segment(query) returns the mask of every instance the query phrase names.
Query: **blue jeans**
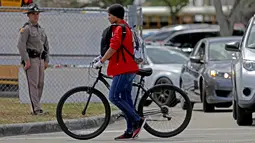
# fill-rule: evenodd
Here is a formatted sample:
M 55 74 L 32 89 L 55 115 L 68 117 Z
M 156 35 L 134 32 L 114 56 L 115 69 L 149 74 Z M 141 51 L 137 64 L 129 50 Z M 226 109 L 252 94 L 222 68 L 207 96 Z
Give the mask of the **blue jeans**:
M 112 85 L 111 86 L 109 96 L 110 101 L 115 105 L 125 114 L 125 118 L 127 122 L 127 128 L 126 132 L 132 132 L 133 126 L 133 124 L 138 123 L 136 122 L 140 120 L 140 116 L 136 113 L 133 103 L 131 94 L 132 88 L 132 83 L 135 76 L 135 74 L 122 74 L 113 77 Z

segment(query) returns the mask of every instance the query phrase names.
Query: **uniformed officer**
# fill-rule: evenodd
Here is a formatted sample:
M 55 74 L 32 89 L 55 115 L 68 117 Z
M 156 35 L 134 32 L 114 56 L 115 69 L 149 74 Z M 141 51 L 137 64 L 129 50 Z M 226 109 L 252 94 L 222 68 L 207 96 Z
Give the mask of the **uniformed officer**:
M 19 38 L 17 47 L 18 47 L 21 58 L 21 59 L 27 78 L 29 90 L 29 95 L 31 102 L 32 110 L 32 114 L 35 115 L 40 115 L 48 113 L 48 112 L 43 111 L 40 105 L 40 102 L 43 91 L 44 83 L 44 70 L 48 67 L 49 57 L 49 46 L 48 42 L 47 37 L 43 28 L 38 24 L 39 16 L 40 12 L 42 12 L 38 7 L 36 4 L 31 4 L 29 7 L 28 11 L 26 13 L 29 19 L 20 30 L 19 34 Z

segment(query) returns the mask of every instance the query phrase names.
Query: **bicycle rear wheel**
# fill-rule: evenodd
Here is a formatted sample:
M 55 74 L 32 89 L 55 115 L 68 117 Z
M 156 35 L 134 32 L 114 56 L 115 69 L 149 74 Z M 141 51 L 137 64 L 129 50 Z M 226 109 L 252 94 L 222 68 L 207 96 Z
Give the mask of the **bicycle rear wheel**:
M 167 84 L 160 84 L 151 88 L 144 94 L 139 103 L 138 110 L 138 112 L 141 116 L 146 117 L 147 121 L 145 125 L 144 124 L 144 129 L 151 134 L 155 136 L 164 138 L 171 137 L 175 136 L 182 132 L 188 125 L 191 119 L 192 113 L 192 105 L 187 95 L 179 88 L 175 86 Z M 151 99 L 154 97 L 153 94 L 159 94 L 159 96 L 166 96 L 168 92 L 170 97 L 171 96 L 176 96 L 176 98 L 170 98 L 172 99 L 176 99 L 171 101 L 171 104 L 167 105 L 161 104 L 160 103 L 156 104 L 157 101 Z M 176 123 L 177 122 L 181 122 L 175 129 L 171 130 L 169 129 L 174 126 L 168 124 Z M 175 118 L 174 115 L 181 115 L 183 114 L 179 112 L 183 110 L 184 117 L 180 119 Z M 184 100 L 186 109 L 182 109 L 182 108 L 179 101 Z M 149 106 L 145 103 L 149 101 L 147 100 L 152 100 L 152 102 Z M 160 125 L 154 126 L 153 123 L 158 124 L 162 124 Z M 165 130 L 161 129 L 162 128 L 158 129 L 158 127 L 166 128 Z M 171 93 L 175 92 L 174 93 L 176 94 L 170 94 Z
M 94 88 L 83 86 L 85 87 L 79 87 L 72 89 L 63 95 L 59 101 L 57 107 L 56 112 L 56 116 L 58 123 L 63 131 L 68 135 L 73 138 L 81 140 L 87 140 L 95 137 L 101 134 L 105 129 L 109 123 L 111 114 L 110 106 L 108 101 L 104 95 L 101 92 Z M 86 104 L 89 100 L 89 103 L 86 111 L 83 115 L 82 113 Z M 94 131 L 90 132 L 86 131 L 97 127 L 99 128 Z M 89 98 L 87 98 L 91 95 L 90 101 Z M 92 115 L 94 117 L 88 117 Z

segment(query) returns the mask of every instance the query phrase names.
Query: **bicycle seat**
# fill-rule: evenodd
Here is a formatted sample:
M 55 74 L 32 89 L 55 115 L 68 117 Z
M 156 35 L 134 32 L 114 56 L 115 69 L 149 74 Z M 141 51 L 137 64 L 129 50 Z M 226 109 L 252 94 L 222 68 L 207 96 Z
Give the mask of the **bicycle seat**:
M 141 68 L 143 69 L 139 69 L 139 72 L 138 70 L 137 75 L 144 76 L 150 76 L 152 73 L 153 72 L 151 68 Z

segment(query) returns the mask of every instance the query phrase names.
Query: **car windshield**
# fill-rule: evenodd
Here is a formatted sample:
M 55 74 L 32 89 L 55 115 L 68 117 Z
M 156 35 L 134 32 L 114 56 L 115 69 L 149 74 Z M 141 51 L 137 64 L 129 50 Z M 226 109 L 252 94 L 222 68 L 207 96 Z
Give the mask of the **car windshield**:
M 162 32 L 158 32 L 146 38 L 145 40 L 150 41 L 162 41 L 166 39 L 171 36 L 174 32 L 177 32 L 175 31 L 160 31 Z
M 232 60 L 234 55 L 234 52 L 229 51 L 225 50 L 225 44 L 231 41 L 222 41 L 224 42 L 211 43 L 209 47 L 209 60 L 212 61 L 217 61 Z
M 148 48 L 147 50 L 147 54 L 149 58 L 153 64 L 184 64 L 188 59 L 189 58 L 180 52 L 174 51 L 172 51 L 167 49 L 161 48 Z
M 251 48 L 255 48 L 255 23 L 253 23 L 251 30 L 250 30 L 248 38 L 246 47 Z

